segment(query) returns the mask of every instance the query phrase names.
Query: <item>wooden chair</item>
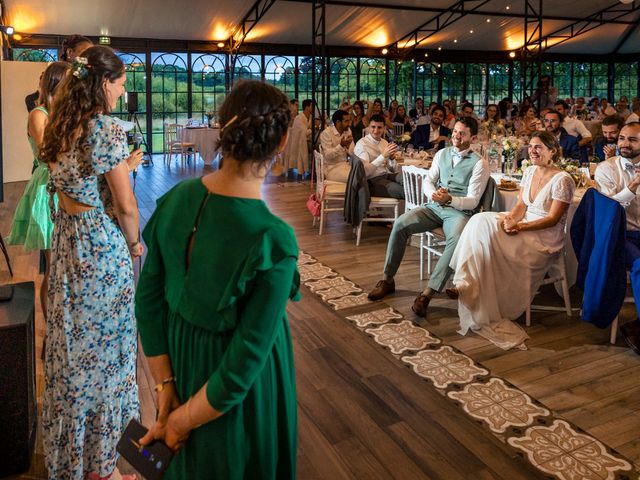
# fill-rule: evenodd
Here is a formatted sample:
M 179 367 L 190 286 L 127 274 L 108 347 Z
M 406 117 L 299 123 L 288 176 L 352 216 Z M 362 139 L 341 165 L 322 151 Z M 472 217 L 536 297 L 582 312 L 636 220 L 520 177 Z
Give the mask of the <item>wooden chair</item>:
M 164 157 L 165 163 L 169 164 L 173 155 L 180 155 L 180 158 L 183 169 L 188 162 L 190 157 L 194 155 L 194 167 L 195 165 L 195 156 L 199 151 L 196 143 L 183 141 L 184 135 L 184 126 L 179 124 L 165 124 L 165 129 L 164 136 L 165 140 Z
M 403 123 L 393 123 L 393 135 L 396 137 L 402 136 L 405 132 L 405 128 Z
M 316 185 L 316 196 L 320 199 L 321 205 L 319 228 L 319 235 L 322 235 L 326 213 L 333 211 L 343 211 L 343 208 L 345 199 L 346 183 L 331 181 L 325 179 L 324 161 L 324 156 L 320 153 L 314 150 L 314 163 L 316 171 L 317 184 Z M 314 217 L 313 223 L 314 227 L 318 217 Z M 339 206 L 331 206 L 331 204 L 338 202 Z

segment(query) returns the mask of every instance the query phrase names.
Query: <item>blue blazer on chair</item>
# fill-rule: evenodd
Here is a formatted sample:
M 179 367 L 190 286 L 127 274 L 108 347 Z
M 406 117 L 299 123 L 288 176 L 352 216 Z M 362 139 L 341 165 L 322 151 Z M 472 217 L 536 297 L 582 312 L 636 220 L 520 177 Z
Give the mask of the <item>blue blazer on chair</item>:
M 576 285 L 584 291 L 582 310 L 582 319 L 601 328 L 607 328 L 618 314 L 624 301 L 627 284 L 625 257 L 626 216 L 624 209 L 618 202 L 602 194 L 594 188 L 589 188 L 583 197 L 574 215 L 570 230 L 572 243 L 578 262 Z

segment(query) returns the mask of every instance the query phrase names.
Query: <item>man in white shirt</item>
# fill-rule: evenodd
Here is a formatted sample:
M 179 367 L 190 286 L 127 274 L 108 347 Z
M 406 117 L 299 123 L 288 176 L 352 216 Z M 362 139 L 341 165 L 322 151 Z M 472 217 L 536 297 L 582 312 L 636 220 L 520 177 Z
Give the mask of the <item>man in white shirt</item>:
M 350 130 L 351 122 L 351 115 L 347 112 L 341 109 L 334 112 L 332 119 L 333 125 L 329 126 L 321 133 L 320 138 L 321 150 L 324 157 L 325 177 L 328 180 L 346 183 L 350 172 L 350 165 L 347 157 L 349 150 L 353 143 L 352 135 Z
M 387 142 L 383 137 L 386 131 L 384 116 L 375 113 L 370 119 L 368 127 L 370 133 L 358 141 L 354 149 L 354 155 L 362 160 L 372 196 L 397 198 L 404 199 L 404 190 L 402 173 L 394 173 L 395 162 L 394 157 L 398 148 L 397 144 Z
M 627 118 L 625 121 L 625 124 L 636 122 L 640 122 L 640 103 L 637 102 L 632 105 L 632 112 Z
M 634 122 L 623 126 L 618 138 L 618 148 L 620 155 L 608 159 L 598 165 L 595 174 L 595 179 L 597 187 L 602 193 L 617 201 L 625 208 L 627 225 L 625 249 L 627 268 L 630 269 L 631 283 L 635 298 L 640 298 L 640 261 L 636 261 L 640 256 L 640 198 L 639 194 L 640 178 L 640 123 Z M 640 322 L 636 321 L 621 326 L 620 330 L 623 337 L 633 350 L 640 354 Z
M 444 230 L 446 238 L 446 246 L 431 275 L 427 288 L 416 297 L 412 309 L 417 316 L 426 317 L 428 304 L 435 294 L 442 291 L 452 271 L 449 265 L 454 251 L 463 229 L 470 217 L 478 207 L 482 195 L 486 187 L 490 172 L 487 162 L 471 150 L 470 146 L 478 131 L 478 124 L 475 119 L 466 117 L 455 123 L 451 139 L 454 146 L 438 151 L 434 158 L 432 166 L 424 183 L 424 195 L 428 203 L 404 213 L 394 223 L 387 249 L 383 278 L 367 296 L 372 300 L 378 300 L 395 291 L 394 277 L 401 263 L 409 237 L 413 234 L 426 232 L 440 227 Z
M 564 118 L 561 126 L 571 135 L 578 138 L 578 143 L 581 148 L 590 144 L 592 140 L 592 134 L 586 127 L 582 121 L 568 116 L 570 110 L 568 105 L 565 101 L 561 100 L 555 103 L 555 108 Z

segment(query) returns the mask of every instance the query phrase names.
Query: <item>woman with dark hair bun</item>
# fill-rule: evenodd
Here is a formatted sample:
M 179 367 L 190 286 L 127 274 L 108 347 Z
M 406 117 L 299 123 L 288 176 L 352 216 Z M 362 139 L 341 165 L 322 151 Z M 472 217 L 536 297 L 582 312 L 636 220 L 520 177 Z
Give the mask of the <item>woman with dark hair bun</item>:
M 219 110 L 221 125 L 220 147 L 224 158 L 220 170 L 199 178 L 182 182 L 161 198 L 142 235 L 149 250 L 136 293 L 136 314 L 142 345 L 155 380 L 159 413 L 156 422 L 141 441 L 142 445 L 159 438 L 178 453 L 167 470 L 167 479 L 294 479 L 296 470 L 296 410 L 295 377 L 291 339 L 285 311 L 288 299 L 298 299 L 299 277 L 296 265 L 298 247 L 292 228 L 270 212 L 261 195 L 262 183 L 275 157 L 285 146 L 290 117 L 289 101 L 281 91 L 263 82 L 238 82 Z
M 58 210 L 54 214 L 46 332 L 45 381 L 43 412 L 43 442 L 49 479 L 91 480 L 109 478 L 116 470 L 116 444 L 129 421 L 140 416 L 136 376 L 137 341 L 133 307 L 134 290 L 132 258 L 142 255 L 142 246 L 138 240 L 138 210 L 131 186 L 127 161 L 142 156 L 139 150 L 129 154 L 125 135 L 120 126 L 108 115 L 124 92 L 125 72 L 123 63 L 109 47 L 93 46 L 75 59 L 55 95 L 40 154 L 40 160 L 46 162 L 50 173 L 49 192 L 58 196 Z M 115 221 L 108 213 L 113 208 Z

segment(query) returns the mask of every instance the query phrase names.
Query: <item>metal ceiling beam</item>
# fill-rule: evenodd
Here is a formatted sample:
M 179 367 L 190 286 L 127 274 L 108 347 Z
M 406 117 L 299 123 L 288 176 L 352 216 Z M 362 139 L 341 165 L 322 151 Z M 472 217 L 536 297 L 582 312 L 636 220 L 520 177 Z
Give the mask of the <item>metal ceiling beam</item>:
M 451 25 L 462 18 L 488 3 L 491 0 L 459 0 L 447 10 L 437 15 L 405 35 L 387 47 L 392 51 L 392 54 L 399 56 L 402 60 L 412 53 L 420 44 L 435 34 Z
M 228 42 L 230 61 L 230 76 L 232 85 L 235 72 L 235 65 L 240 47 L 247 37 L 250 32 L 255 26 L 264 16 L 277 0 L 256 0 L 247 12 L 239 24 L 234 30 L 230 36 Z
M 365 3 L 361 1 L 347 0 L 325 0 L 326 5 L 350 7 L 357 7 L 371 9 L 371 8 L 432 13 L 441 13 L 452 12 L 451 8 L 440 8 L 423 6 L 391 4 L 385 3 Z M 480 10 L 465 12 L 469 15 L 473 15 L 489 17 L 498 17 L 524 19 L 527 15 L 524 13 L 518 13 L 510 11 L 498 11 Z M 583 21 L 584 17 L 579 17 L 555 15 L 544 15 L 542 20 L 553 20 L 571 22 Z M 608 23 L 629 25 L 635 23 L 634 21 L 617 19 L 608 21 Z M 278 0 L 285 1 L 311 4 L 313 0 Z
M 614 49 L 611 53 L 616 55 L 624 45 L 635 31 L 637 30 L 640 25 L 640 16 L 636 21 L 635 25 L 629 26 L 624 34 L 621 38 L 618 43 Z
M 612 5 L 563 27 L 547 35 L 542 38 L 541 49 L 547 50 L 588 32 L 603 25 L 610 24 L 640 10 L 640 2 L 634 2 L 630 4 L 624 4 L 617 2 Z M 638 19 L 632 19 L 629 24 L 633 26 L 638 24 Z
M 313 145 L 315 145 L 324 126 L 324 119 L 328 112 L 328 97 L 326 89 L 328 82 L 328 71 L 326 49 L 326 5 L 325 0 L 314 0 L 312 6 L 312 50 L 311 55 L 312 59 L 311 66 L 312 94 L 312 99 L 314 103 L 312 107 L 311 124 L 312 139 L 309 160 L 315 164 L 315 160 L 313 154 Z M 317 112 L 319 107 L 321 114 L 320 119 L 321 124 L 319 129 L 316 125 Z
M 540 89 L 534 89 L 536 81 L 540 78 L 541 72 L 542 37 L 543 19 L 543 0 L 525 0 L 524 39 L 526 44 L 522 47 L 521 64 L 521 90 L 523 97 L 533 95 L 537 92 L 537 99 L 533 99 L 539 107 L 540 101 Z

